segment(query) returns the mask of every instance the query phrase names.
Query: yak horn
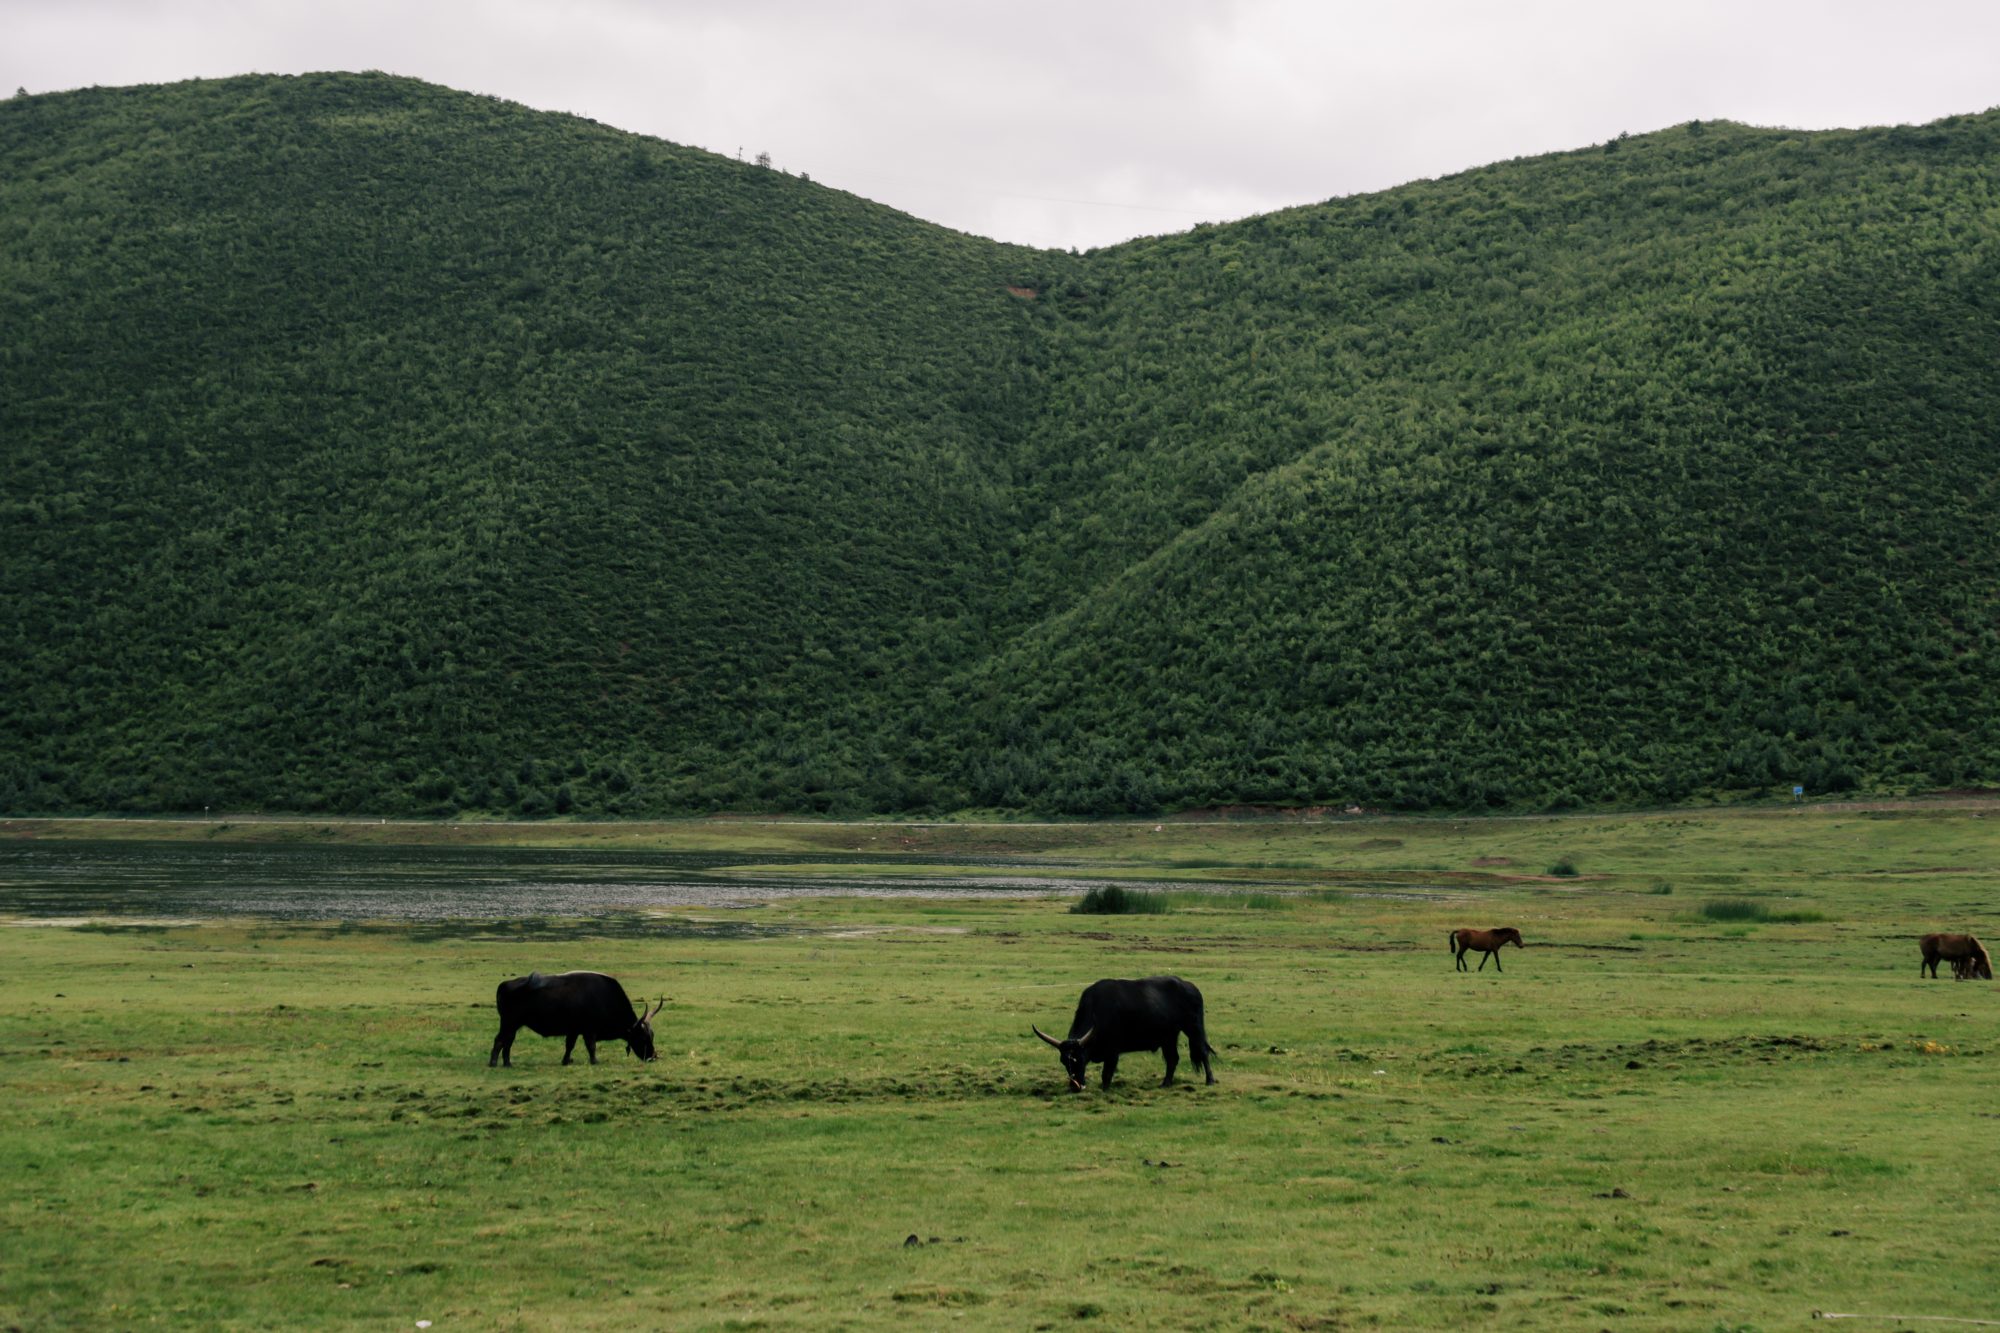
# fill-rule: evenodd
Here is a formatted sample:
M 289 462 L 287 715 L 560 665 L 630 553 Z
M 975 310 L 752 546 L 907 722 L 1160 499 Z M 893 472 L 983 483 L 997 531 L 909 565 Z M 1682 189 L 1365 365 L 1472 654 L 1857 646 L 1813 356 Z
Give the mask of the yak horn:
M 1081 1047 L 1087 1044 L 1094 1032 L 1094 1026 L 1080 1036 L 1074 1039 L 1077 1046 Z
M 1039 1027 L 1031 1024 L 1031 1028 L 1034 1034 L 1049 1045 L 1059 1048 L 1064 1044 L 1042 1032 Z
M 645 1015 L 644 1021 L 649 1022 L 651 1018 L 655 1016 L 663 1010 L 668 998 L 661 996 L 654 1008 Z

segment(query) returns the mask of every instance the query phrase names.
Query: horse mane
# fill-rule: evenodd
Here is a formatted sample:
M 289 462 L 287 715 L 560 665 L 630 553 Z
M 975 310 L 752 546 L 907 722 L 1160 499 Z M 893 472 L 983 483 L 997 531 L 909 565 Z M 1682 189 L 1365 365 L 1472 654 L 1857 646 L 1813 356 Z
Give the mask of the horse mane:
M 1972 953 L 1979 965 L 1983 966 L 1986 972 L 1990 975 L 1992 971 L 1992 966 L 1990 956 L 1981 942 L 1975 937 L 1967 935 L 1967 939 L 1970 945 Z

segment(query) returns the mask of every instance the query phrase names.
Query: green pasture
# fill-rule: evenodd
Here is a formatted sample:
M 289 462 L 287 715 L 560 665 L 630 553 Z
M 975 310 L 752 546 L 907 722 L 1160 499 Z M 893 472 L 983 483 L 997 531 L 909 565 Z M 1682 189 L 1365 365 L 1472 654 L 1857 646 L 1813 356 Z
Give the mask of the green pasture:
M 590 920 L 441 925 L 248 921 L 0 925 L 0 1254 L 0 1327 L 791 1328 L 960 1325 L 1011 1328 L 1800 1328 L 1818 1311 L 2000 1319 L 2000 1207 L 1985 1170 L 2000 1129 L 2000 987 L 1918 979 L 1915 935 L 1941 927 L 2000 937 L 2000 850 L 1985 806 L 1708 813 L 1535 820 L 1060 827 L 750 826 L 744 843 L 792 853 L 885 841 L 883 865 L 982 851 L 1044 860 L 1059 873 L 1186 880 L 1164 916 L 1073 916 L 1066 900 L 820 899 Z M 1071 1096 L 1029 1023 L 1059 1030 L 1093 978 L 1181 974 L 1204 990 L 1220 1083 L 1159 1089 L 1157 1057 L 1127 1056 L 1113 1089 Z M 512 1070 L 488 1070 L 493 985 L 506 976 L 579 966 L 667 997 L 657 1064 L 559 1065 L 561 1044 L 521 1036 Z M 1444 938 L 1455 925 L 1518 925 L 1530 946 L 1471 976 L 1454 973 Z M 733 825 L 650 826 L 648 846 L 730 838 Z M 1710 917 L 1709 900 L 1759 901 L 1782 921 Z

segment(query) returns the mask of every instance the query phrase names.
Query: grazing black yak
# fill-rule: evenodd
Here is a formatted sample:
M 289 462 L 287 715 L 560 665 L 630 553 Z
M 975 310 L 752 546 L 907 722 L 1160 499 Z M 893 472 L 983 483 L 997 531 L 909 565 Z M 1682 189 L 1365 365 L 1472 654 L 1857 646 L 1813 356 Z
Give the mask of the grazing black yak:
M 564 1065 L 571 1064 L 574 1045 L 582 1037 L 591 1064 L 597 1063 L 597 1042 L 623 1040 L 636 1058 L 649 1062 L 656 1057 L 650 1021 L 664 1006 L 664 999 L 649 1013 L 635 1010 L 618 980 L 595 972 L 572 972 L 551 976 L 536 973 L 500 983 L 495 999 L 501 1023 L 489 1057 L 489 1067 L 501 1062 L 511 1068 L 511 1044 L 522 1026 L 542 1037 L 565 1037 Z
M 1172 1085 L 1179 1060 L 1179 1035 L 1187 1034 L 1191 1064 L 1204 1072 L 1208 1084 L 1216 1083 L 1210 1059 L 1215 1053 L 1205 1035 L 1202 995 L 1195 986 L 1177 977 L 1161 976 L 1139 979 L 1103 979 L 1092 984 L 1082 993 L 1066 1039 L 1059 1042 L 1031 1024 L 1034 1035 L 1057 1049 L 1072 1091 L 1082 1091 L 1089 1063 L 1102 1062 L 1101 1087 L 1109 1088 L 1122 1053 L 1158 1050 L 1166 1061 L 1162 1087 Z

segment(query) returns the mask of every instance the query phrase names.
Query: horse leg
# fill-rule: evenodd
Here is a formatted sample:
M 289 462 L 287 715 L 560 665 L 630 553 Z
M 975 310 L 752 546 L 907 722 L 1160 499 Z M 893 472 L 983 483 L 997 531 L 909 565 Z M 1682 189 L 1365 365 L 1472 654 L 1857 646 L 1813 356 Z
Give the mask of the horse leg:
M 561 1063 L 566 1066 L 572 1063 L 573 1050 L 577 1040 L 577 1034 L 566 1034 L 564 1055 Z
M 1119 1056 L 1115 1054 L 1111 1054 L 1104 1059 L 1101 1077 L 1101 1089 L 1108 1090 L 1112 1082 L 1117 1067 Z
M 1491 951 L 1482 951 L 1482 961 L 1477 970 L 1482 971 L 1487 962 L 1495 956 Z
M 1455 970 L 1460 971 L 1470 970 L 1466 967 L 1465 958 L 1466 949 L 1460 947 L 1455 954 Z
M 1497 972 L 1504 970 L 1501 964 L 1500 955 L 1500 949 L 1496 947 L 1491 956 Z
M 1165 1072 L 1161 1086 L 1167 1087 L 1172 1085 L 1179 1060 L 1179 1033 L 1171 1033 L 1160 1050 L 1165 1063 Z M 1192 1057 L 1194 1048 L 1191 1042 L 1190 1051 Z

